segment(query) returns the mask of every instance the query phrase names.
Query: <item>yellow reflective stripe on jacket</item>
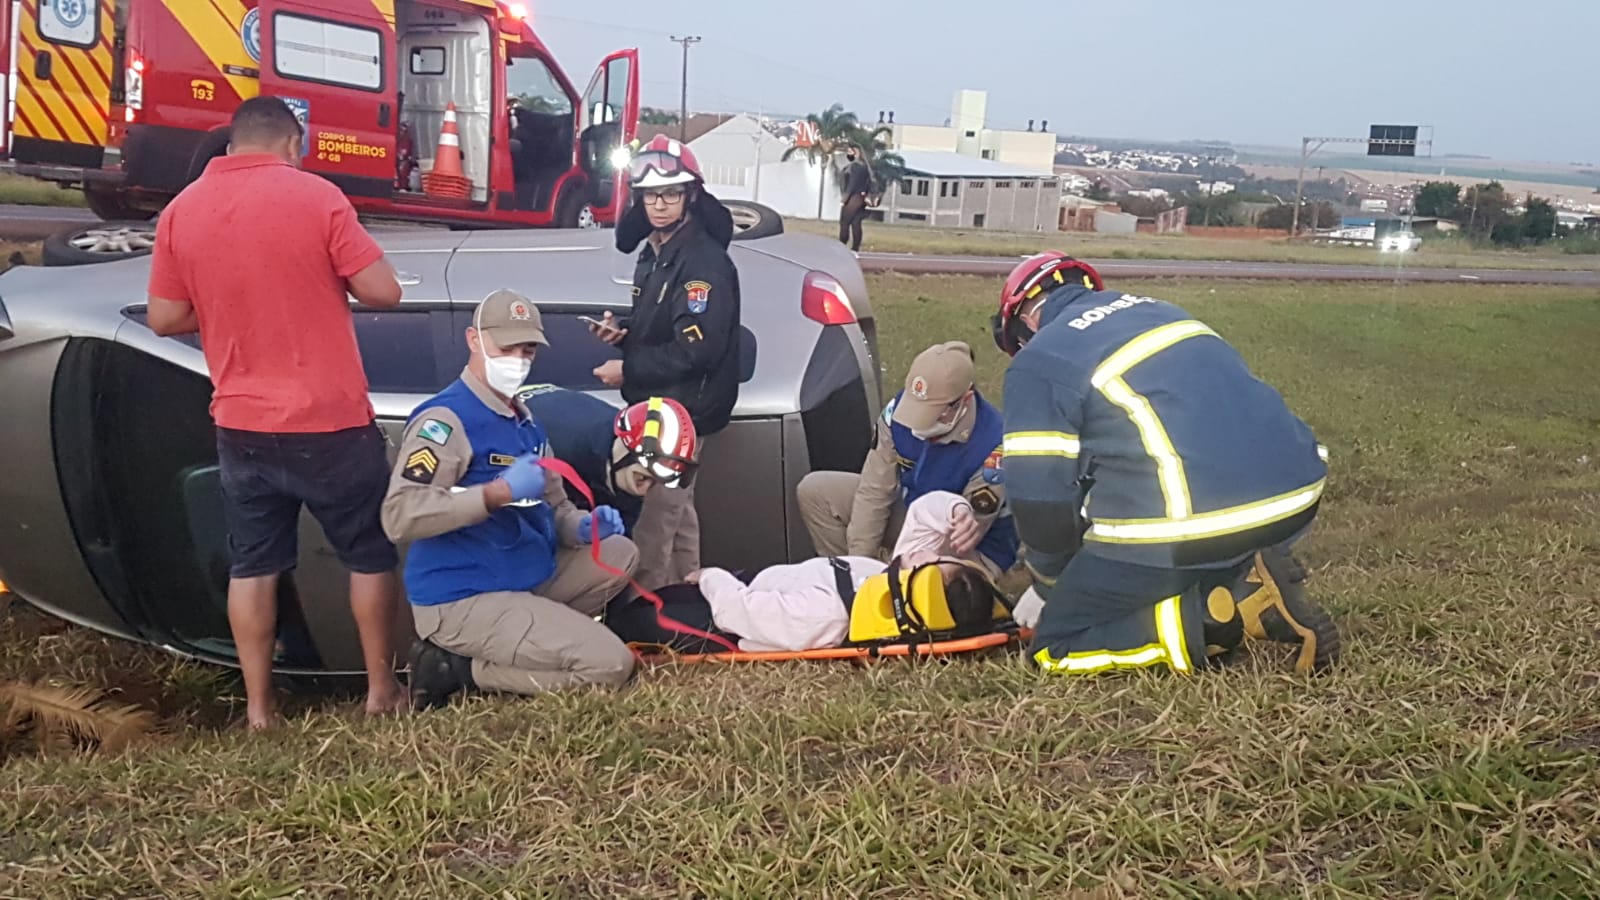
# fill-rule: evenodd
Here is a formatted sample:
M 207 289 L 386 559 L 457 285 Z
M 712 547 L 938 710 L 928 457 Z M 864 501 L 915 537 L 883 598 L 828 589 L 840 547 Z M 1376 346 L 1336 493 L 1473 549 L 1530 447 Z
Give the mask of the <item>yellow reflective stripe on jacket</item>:
M 1155 354 L 1181 341 L 1198 336 L 1217 336 L 1213 330 L 1197 320 L 1183 320 L 1152 329 L 1127 342 L 1098 366 L 1092 376 L 1090 383 L 1110 401 L 1125 411 L 1137 429 L 1146 452 L 1156 464 L 1158 483 L 1164 499 L 1166 517 L 1172 519 L 1186 518 L 1193 510 L 1184 466 L 1156 412 L 1147 399 L 1132 389 L 1123 377 L 1128 371 Z
M 1325 487 L 1325 478 L 1309 486 L 1263 500 L 1180 519 L 1153 519 L 1131 520 L 1102 519 L 1093 522 L 1085 539 L 1111 543 L 1161 543 L 1214 537 L 1241 532 L 1273 523 L 1302 512 L 1318 501 Z
M 1001 449 L 1004 456 L 1057 456 L 1076 459 L 1080 451 L 1080 443 L 1077 435 L 1062 432 L 1046 431 L 1027 431 L 1009 433 L 1004 436 Z
M 1102 387 L 1106 382 L 1124 375 L 1134 367 L 1156 353 L 1188 338 L 1207 335 L 1217 337 L 1213 330 L 1198 320 L 1181 320 L 1149 330 L 1130 340 L 1104 360 L 1092 375 L 1091 382 L 1096 388 Z
M 1182 624 L 1181 597 L 1175 596 L 1157 603 L 1154 613 L 1158 641 L 1134 649 L 1118 651 L 1105 650 L 1072 652 L 1060 659 L 1053 657 L 1047 648 L 1040 649 L 1033 657 L 1043 671 L 1080 675 L 1094 674 L 1117 668 L 1142 668 L 1165 662 L 1175 673 L 1188 674 L 1192 669 Z

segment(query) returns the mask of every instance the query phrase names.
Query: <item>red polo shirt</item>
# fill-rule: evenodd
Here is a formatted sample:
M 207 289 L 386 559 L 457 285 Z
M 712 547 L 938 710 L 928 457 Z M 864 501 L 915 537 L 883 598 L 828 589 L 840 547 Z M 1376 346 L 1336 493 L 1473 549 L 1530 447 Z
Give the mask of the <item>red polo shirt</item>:
M 217 426 L 246 431 L 286 433 L 330 432 L 368 424 L 375 418 L 354 332 L 345 279 L 382 258 L 382 250 L 360 224 L 348 199 L 330 182 L 262 153 L 213 159 L 202 176 L 173 199 L 159 217 L 148 290 L 153 296 L 193 304 L 214 390 L 211 412 Z

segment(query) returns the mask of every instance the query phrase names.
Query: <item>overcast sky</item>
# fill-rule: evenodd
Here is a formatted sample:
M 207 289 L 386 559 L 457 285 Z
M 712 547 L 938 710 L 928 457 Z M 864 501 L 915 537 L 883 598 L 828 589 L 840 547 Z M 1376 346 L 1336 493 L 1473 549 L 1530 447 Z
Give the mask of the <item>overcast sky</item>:
M 880 109 L 895 109 L 897 121 L 942 125 L 957 88 L 988 90 L 990 127 L 1026 127 L 1027 118 L 1046 119 L 1057 132 L 1100 136 L 1216 139 L 1297 147 L 1302 136 L 1364 136 L 1369 123 L 1434 125 L 1434 154 L 1473 153 L 1518 160 L 1600 163 L 1600 116 L 1595 113 L 1600 0 L 1342 0 L 1313 4 L 1276 0 L 921 0 L 811 0 L 781 4 L 759 0 L 531 0 L 536 27 L 580 89 L 603 54 L 627 45 L 641 48 L 644 103 L 677 108 L 682 53 L 668 35 L 697 34 L 704 40 L 690 49 L 690 108 L 810 112 L 838 101 L 872 122 Z

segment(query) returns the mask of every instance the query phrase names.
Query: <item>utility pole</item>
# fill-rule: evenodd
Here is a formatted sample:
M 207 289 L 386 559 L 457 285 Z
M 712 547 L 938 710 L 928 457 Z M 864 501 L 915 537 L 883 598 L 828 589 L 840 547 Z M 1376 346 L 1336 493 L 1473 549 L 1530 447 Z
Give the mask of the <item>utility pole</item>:
M 670 36 L 670 40 L 682 44 L 682 71 L 680 113 L 680 142 L 687 143 L 687 122 L 688 118 L 687 105 L 688 53 L 690 45 L 702 41 L 700 36 L 687 35 L 682 37 Z

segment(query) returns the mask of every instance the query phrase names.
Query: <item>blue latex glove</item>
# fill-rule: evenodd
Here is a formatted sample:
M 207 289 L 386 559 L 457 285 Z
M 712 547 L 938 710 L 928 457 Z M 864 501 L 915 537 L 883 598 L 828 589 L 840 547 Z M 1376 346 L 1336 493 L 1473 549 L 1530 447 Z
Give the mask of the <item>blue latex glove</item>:
M 600 506 L 594 512 L 586 514 L 580 519 L 578 530 L 579 543 L 590 544 L 593 521 L 597 518 L 599 523 L 599 539 L 603 540 L 609 537 L 624 534 L 624 527 L 621 515 L 617 510 L 609 506 Z
M 535 453 L 527 453 L 518 457 L 500 476 L 510 486 L 514 502 L 542 498 L 545 488 L 546 471 L 539 465 L 539 455 Z

